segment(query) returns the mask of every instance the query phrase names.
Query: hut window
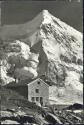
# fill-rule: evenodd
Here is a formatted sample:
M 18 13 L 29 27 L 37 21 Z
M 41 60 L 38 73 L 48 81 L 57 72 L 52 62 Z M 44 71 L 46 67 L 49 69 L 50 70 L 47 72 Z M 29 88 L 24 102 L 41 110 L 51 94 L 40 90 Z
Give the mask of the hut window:
M 39 97 L 36 97 L 36 101 L 39 101 Z
M 39 84 L 40 84 L 39 80 L 38 83 Z
M 35 93 L 39 93 L 39 89 L 34 90 L 37 92 Z
M 31 98 L 32 102 L 35 101 L 35 98 L 33 97 Z

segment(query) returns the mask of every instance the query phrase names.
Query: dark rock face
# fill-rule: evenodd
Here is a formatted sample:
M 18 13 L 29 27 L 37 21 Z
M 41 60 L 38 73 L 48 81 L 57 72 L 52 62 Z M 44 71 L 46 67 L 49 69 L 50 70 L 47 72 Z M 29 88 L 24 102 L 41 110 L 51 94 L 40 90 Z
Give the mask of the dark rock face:
M 66 108 L 66 109 L 73 110 L 71 109 L 76 110 L 81 110 L 79 109 L 83 110 L 84 106 L 81 104 L 76 103 Z

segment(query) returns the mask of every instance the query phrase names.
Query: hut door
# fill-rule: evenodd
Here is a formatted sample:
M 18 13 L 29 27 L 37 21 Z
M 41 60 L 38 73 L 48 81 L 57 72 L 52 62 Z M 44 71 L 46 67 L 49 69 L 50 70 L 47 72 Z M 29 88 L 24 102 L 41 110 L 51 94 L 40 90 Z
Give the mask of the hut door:
M 42 107 L 43 104 L 43 97 L 40 97 L 40 103 Z

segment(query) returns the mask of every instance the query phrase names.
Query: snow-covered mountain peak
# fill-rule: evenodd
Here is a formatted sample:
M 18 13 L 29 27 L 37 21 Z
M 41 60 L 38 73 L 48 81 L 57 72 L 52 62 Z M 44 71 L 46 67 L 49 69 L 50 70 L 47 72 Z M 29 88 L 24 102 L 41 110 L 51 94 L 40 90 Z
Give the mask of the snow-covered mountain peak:
M 48 10 L 43 10 L 42 13 L 42 17 L 43 21 L 42 19 L 42 24 L 46 24 L 45 23 L 47 24 L 51 22 L 52 22 L 52 18 L 50 12 L 49 14 Z
M 43 11 L 42 9 L 42 12 L 44 15 L 49 14 L 49 11 L 44 9 Z
M 25 80 L 27 78 L 42 77 L 45 73 L 45 78 L 57 85 L 55 87 L 55 91 L 54 93 L 53 88 L 50 93 L 50 99 L 58 99 L 58 103 L 61 100 L 66 103 L 67 102 L 82 102 L 82 98 L 83 94 L 82 90 L 83 86 L 82 82 L 83 76 L 82 78 L 83 66 L 83 37 L 82 33 L 81 33 L 59 19 L 55 17 L 46 10 L 43 10 L 32 20 L 24 24 L 3 26 L 0 30 L 0 39 L 4 41 L 7 44 L 1 45 L 3 50 L 6 50 L 3 54 L 3 51 L 1 50 L 2 54 L 3 55 L 4 53 L 4 58 L 2 60 L 3 63 L 1 67 L 2 69 L 2 82 L 7 81 L 11 81 L 11 78 L 17 78 L 21 80 Z M 4 59 L 6 55 L 6 59 L 4 61 Z M 6 79 L 8 80 L 3 80 Z M 62 89 L 59 88 L 61 87 Z

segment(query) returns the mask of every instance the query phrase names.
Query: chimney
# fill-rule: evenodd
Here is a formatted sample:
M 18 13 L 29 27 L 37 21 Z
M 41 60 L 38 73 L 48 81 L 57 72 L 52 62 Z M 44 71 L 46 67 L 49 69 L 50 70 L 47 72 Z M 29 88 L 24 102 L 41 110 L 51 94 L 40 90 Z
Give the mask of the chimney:
M 16 83 L 18 83 L 18 79 L 16 79 Z

